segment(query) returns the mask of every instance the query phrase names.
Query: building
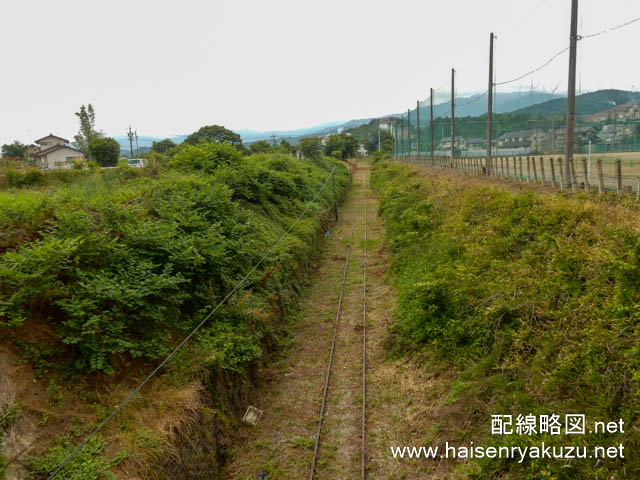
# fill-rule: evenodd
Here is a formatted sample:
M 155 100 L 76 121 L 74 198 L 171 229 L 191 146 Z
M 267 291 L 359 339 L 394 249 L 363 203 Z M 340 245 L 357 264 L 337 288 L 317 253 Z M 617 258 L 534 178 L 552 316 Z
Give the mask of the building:
M 455 137 L 454 141 L 455 143 L 454 149 L 459 150 L 463 150 L 467 148 L 467 143 L 465 137 Z M 443 138 L 439 146 L 441 150 L 442 149 L 446 150 L 451 148 L 451 137 L 447 137 Z
M 68 169 L 73 167 L 74 161 L 85 159 L 84 153 L 68 145 L 69 141 L 63 138 L 50 134 L 49 135 L 35 141 L 38 147 L 37 151 L 31 154 L 31 157 L 37 166 L 43 170 L 58 169 Z
M 398 122 L 399 124 L 399 119 L 395 117 L 385 117 L 379 119 L 379 127 L 381 130 L 385 130 L 391 133 L 393 132 L 394 124 L 395 126 Z
M 516 131 L 508 132 L 502 135 L 498 139 L 498 147 L 503 148 L 514 148 L 527 147 L 531 146 L 532 142 L 532 137 L 535 137 L 537 132 L 534 130 L 529 129 L 527 130 L 520 130 Z
M 473 150 L 478 149 L 486 149 L 486 139 L 484 138 L 468 138 L 470 139 L 466 139 L 466 148 Z

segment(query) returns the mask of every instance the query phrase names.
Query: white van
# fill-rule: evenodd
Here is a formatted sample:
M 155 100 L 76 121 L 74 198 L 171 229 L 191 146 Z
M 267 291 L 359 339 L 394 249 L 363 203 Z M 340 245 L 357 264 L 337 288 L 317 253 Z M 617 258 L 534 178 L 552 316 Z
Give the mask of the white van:
M 140 158 L 132 158 L 128 160 L 128 164 L 130 167 L 137 168 L 141 168 L 145 166 L 146 166 L 146 159 Z

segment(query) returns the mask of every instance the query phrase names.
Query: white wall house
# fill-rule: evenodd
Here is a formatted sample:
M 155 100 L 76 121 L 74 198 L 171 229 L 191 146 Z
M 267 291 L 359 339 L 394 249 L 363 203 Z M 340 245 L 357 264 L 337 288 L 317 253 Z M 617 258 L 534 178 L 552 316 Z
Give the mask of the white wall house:
M 51 134 L 35 141 L 38 146 L 39 150 L 32 155 L 38 167 L 45 170 L 54 169 L 67 169 L 72 168 L 75 160 L 82 160 L 85 158 L 83 153 L 79 150 L 73 148 L 68 145 L 69 141 L 63 138 Z

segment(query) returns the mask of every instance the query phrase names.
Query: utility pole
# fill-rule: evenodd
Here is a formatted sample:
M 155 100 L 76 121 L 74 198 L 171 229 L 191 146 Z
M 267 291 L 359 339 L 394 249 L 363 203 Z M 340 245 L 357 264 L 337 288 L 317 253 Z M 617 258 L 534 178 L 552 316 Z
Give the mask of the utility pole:
M 408 124 L 407 128 L 408 132 L 408 149 L 407 147 L 408 152 L 408 156 L 411 156 L 411 133 L 410 114 L 410 109 L 408 109 Z
M 130 126 L 129 128 L 128 135 L 130 143 L 130 158 L 133 158 L 133 134 Z
M 430 141 L 430 147 L 431 163 L 434 164 L 434 125 L 433 120 L 434 122 L 433 115 L 433 88 L 431 88 L 430 91 Z
M 140 151 L 139 150 L 138 140 L 137 131 L 135 131 L 135 135 L 136 149 L 136 150 Z
M 615 147 L 617 136 L 617 119 L 618 117 L 616 112 L 614 108 L 613 114 L 614 124 L 613 136 L 613 140 L 611 145 L 615 152 Z
M 575 104 L 576 82 L 577 41 L 578 41 L 577 23 L 578 15 L 578 0 L 572 0 L 570 46 L 569 73 L 568 89 L 565 149 L 565 160 L 564 164 L 565 178 L 564 183 L 567 188 L 571 186 L 571 173 L 570 166 L 573 160 L 573 151 L 575 119 Z
M 417 153 L 418 159 L 419 161 L 420 153 L 420 117 L 419 108 L 420 106 L 419 101 L 418 99 L 416 103 L 417 105 L 416 111 L 417 113 L 416 125 L 417 127 Z
M 380 123 L 380 119 L 378 119 L 378 151 L 382 150 L 381 149 L 381 140 Z
M 397 124 L 395 123 L 393 124 L 394 134 L 394 143 L 393 141 L 394 149 L 394 155 L 392 156 L 397 157 L 398 155 L 398 141 Z
M 486 170 L 487 175 L 491 175 L 492 155 L 492 127 L 493 105 L 493 64 L 494 34 L 491 32 L 490 37 L 489 73 L 488 98 L 487 132 L 487 160 L 486 164 L 487 172 Z
M 400 127 L 401 133 L 401 148 L 402 156 L 404 156 L 404 151 L 405 146 L 404 137 L 404 124 L 402 116 L 401 117 L 401 129 Z
M 450 167 L 453 168 L 454 160 L 455 136 L 455 71 L 452 67 L 451 74 L 451 140 Z

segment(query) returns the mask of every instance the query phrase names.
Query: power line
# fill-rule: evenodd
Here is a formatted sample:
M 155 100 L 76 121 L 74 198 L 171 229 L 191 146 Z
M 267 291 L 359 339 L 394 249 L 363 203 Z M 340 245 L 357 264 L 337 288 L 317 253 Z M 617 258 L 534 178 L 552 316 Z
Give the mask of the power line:
M 513 27 L 514 29 L 520 26 L 521 25 L 530 18 L 545 4 L 550 0 L 544 0 L 536 7 L 524 18 Z
M 456 103 L 455 106 L 458 107 L 469 105 L 481 99 L 486 95 L 488 94 L 488 91 L 485 91 L 485 92 L 481 94 L 474 99 L 470 101 L 462 103 Z
M 508 81 L 496 83 L 496 85 L 502 85 L 515 82 L 533 74 L 541 70 L 550 64 L 554 60 L 558 57 L 565 52 L 569 50 L 569 46 L 556 54 L 541 66 L 524 74 L 524 75 Z M 640 21 L 640 17 L 634 19 L 624 23 L 593 34 L 578 37 L 579 40 L 596 37 L 605 34 L 622 28 Z
M 496 86 L 503 85 L 515 82 L 527 77 L 545 68 L 554 60 L 562 54 L 569 50 L 569 47 L 566 48 L 557 53 L 541 66 L 522 75 L 516 78 L 507 81 L 495 83 Z
M 309 209 L 315 202 L 333 175 L 336 167 L 334 167 L 321 186 L 312 200 L 307 205 L 303 211 L 289 227 L 271 247 L 267 252 L 236 285 L 216 306 L 178 345 L 133 391 L 128 394 L 125 398 L 109 416 L 99 424 L 96 428 L 56 469 L 47 479 L 50 480 L 54 478 L 87 444 L 122 408 L 127 405 L 130 401 L 140 390 L 170 359 L 174 357 L 177 353 L 198 330 L 211 318 L 228 299 L 232 297 L 235 293 L 253 273 L 276 248 L 281 242 L 292 230 Z
M 579 39 L 584 39 L 596 37 L 605 34 L 622 28 L 637 22 L 640 21 L 640 17 L 634 19 L 624 23 L 593 34 L 581 36 Z

